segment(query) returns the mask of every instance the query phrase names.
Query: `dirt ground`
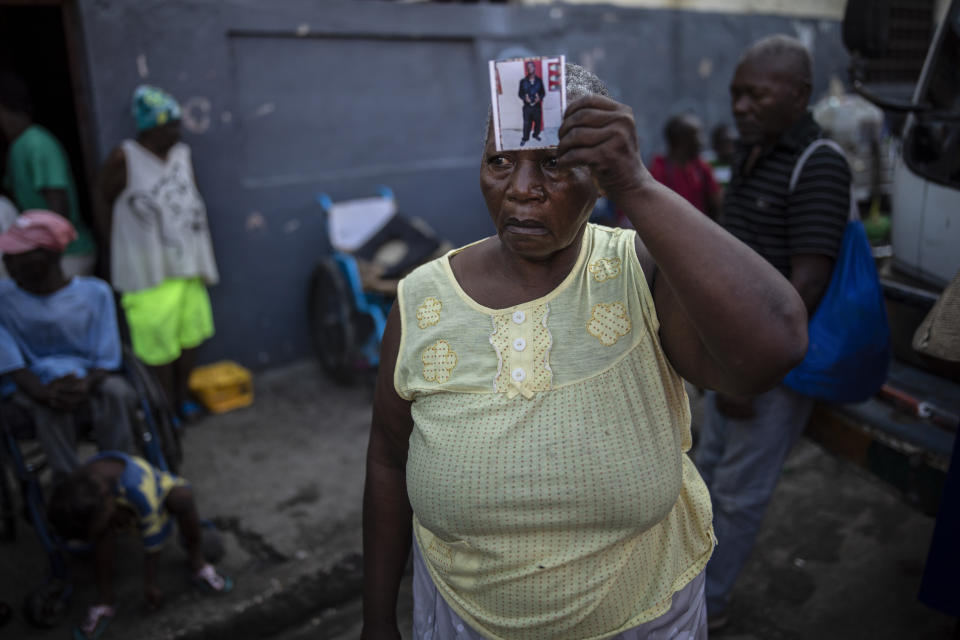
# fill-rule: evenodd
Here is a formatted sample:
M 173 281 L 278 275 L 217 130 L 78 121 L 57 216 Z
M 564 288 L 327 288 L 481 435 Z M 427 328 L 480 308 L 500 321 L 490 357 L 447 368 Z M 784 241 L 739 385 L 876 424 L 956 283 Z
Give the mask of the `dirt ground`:
M 201 638 L 349 639 L 360 635 L 360 529 L 363 465 L 371 400 L 370 386 L 339 387 L 328 381 L 311 361 L 256 376 L 256 401 L 252 407 L 209 418 L 186 431 L 184 475 L 195 485 L 202 515 L 213 520 L 224 532 L 228 553 L 220 566 L 238 581 L 233 594 L 212 598 L 199 595 L 187 585 L 182 551 L 173 542 L 161 555 L 161 583 L 169 597 L 162 612 L 147 615 L 142 612 L 140 552 L 134 539 L 123 542 L 118 563 L 119 614 L 102 638 L 174 639 Z M 793 451 L 768 512 L 755 551 L 733 594 L 731 627 L 714 637 L 736 640 L 865 639 L 949 639 L 953 621 L 917 603 L 916 594 L 934 520 L 914 510 L 874 478 L 803 439 Z M 0 598 L 18 607 L 26 592 L 42 583 L 46 561 L 31 527 L 21 520 L 15 544 L 0 544 Z M 74 603 L 65 622 L 53 630 L 38 630 L 27 625 L 19 611 L 0 632 L 0 638 L 34 639 L 65 638 L 94 596 L 90 566 L 81 559 L 74 559 Z M 408 583 L 400 597 L 401 620 L 410 625 L 410 593 Z

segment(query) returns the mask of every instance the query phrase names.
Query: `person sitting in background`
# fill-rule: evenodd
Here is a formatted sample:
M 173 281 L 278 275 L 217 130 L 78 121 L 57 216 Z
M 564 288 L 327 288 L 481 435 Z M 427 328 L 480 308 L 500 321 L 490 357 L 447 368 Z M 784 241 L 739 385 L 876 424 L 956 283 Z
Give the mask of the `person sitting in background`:
M 64 273 L 68 276 L 93 274 L 96 261 L 96 246 L 92 234 L 81 217 L 76 187 L 67 154 L 58 139 L 44 127 L 33 122 L 33 107 L 28 90 L 20 78 L 8 72 L 0 72 L 0 133 L 8 143 L 6 168 L 1 182 L 21 211 L 37 209 L 54 211 L 70 221 L 76 231 L 76 237 L 65 250 L 62 260 Z
M 63 217 L 49 211 L 27 211 L 18 217 L 14 225 L 0 237 L 0 250 L 11 278 L 0 280 L 0 374 L 13 385 L 5 385 L 12 393 L 9 400 L 30 416 L 51 468 L 58 475 L 66 474 L 79 466 L 75 449 L 80 409 L 89 408 L 94 437 L 100 448 L 133 452 L 134 446 L 131 412 L 138 399 L 129 383 L 115 372 L 121 365 L 121 346 L 112 291 L 106 283 L 93 277 L 68 277 L 63 274 L 60 258 L 64 249 L 76 236 L 73 226 Z
M 720 210 L 720 190 L 715 180 L 710 166 L 699 157 L 702 148 L 700 120 L 692 113 L 671 117 L 664 129 L 664 134 L 668 147 L 667 156 L 655 155 L 649 171 L 655 179 L 683 197 L 689 202 L 712 219 L 716 220 Z
M 146 554 L 144 568 L 144 589 L 148 606 L 155 609 L 163 603 L 163 592 L 156 586 L 157 554 L 172 532 L 171 515 L 175 518 L 186 547 L 192 582 L 206 593 L 223 594 L 232 590 L 233 580 L 218 573 L 202 556 L 200 523 L 191 487 L 185 479 L 156 468 L 143 459 L 115 451 L 105 451 L 92 458 L 53 489 L 48 509 L 48 517 L 54 530 L 66 540 L 92 543 L 97 579 L 99 603 L 90 607 L 78 630 L 87 638 L 97 638 L 116 613 L 113 586 L 113 560 L 117 532 L 133 526 L 139 529 Z
M 138 132 L 137 140 L 126 140 L 112 151 L 102 170 L 98 191 L 103 203 L 98 207 L 98 228 L 103 238 L 108 236 L 112 286 L 119 291 L 135 354 L 154 370 L 172 405 L 186 419 L 199 413 L 199 408 L 188 398 L 188 378 L 195 361 L 195 349 L 214 334 L 213 315 L 206 287 L 219 281 L 208 224 L 205 204 L 196 186 L 189 146 L 180 141 L 180 107 L 173 97 L 157 88 L 141 85 L 133 95 L 133 112 Z

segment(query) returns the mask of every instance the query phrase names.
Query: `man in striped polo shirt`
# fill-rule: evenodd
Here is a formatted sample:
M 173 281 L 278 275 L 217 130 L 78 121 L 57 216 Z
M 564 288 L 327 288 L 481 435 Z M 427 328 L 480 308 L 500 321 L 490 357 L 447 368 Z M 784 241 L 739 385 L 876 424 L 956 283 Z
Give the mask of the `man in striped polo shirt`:
M 791 174 L 805 148 L 822 133 L 807 110 L 812 80 L 810 54 L 798 40 L 778 34 L 753 44 L 741 58 L 730 86 L 732 109 L 740 140 L 732 177 L 723 201 L 721 225 L 775 266 L 795 286 L 811 315 L 827 287 L 841 243 L 849 211 L 851 172 L 842 154 L 821 145 L 806 159 L 794 189 L 790 189 Z M 730 591 L 753 547 L 765 509 L 790 449 L 810 416 L 813 401 L 782 385 L 756 397 L 734 397 L 708 392 L 696 462 L 713 498 L 715 531 L 719 543 L 707 568 L 706 593 L 711 630 L 725 626 Z

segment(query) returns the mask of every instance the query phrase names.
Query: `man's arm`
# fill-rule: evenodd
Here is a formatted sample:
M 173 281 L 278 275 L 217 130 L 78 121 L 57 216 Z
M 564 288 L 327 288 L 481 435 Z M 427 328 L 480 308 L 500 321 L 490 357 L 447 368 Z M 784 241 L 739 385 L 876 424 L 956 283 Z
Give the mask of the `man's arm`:
M 567 110 L 560 132 L 559 161 L 563 169 L 572 170 L 578 165 L 587 165 L 608 197 L 629 217 L 644 245 L 658 267 L 653 293 L 660 324 L 660 339 L 667 356 L 679 374 L 698 385 L 735 394 L 755 393 L 771 388 L 803 357 L 807 344 L 805 312 L 802 301 L 789 282 L 763 258 L 650 176 L 640 160 L 633 116 L 630 108 L 597 95 L 575 101 Z
M 367 453 L 365 485 L 363 503 L 363 556 L 364 570 L 362 639 L 367 640 L 394 639 L 401 638 L 397 626 L 396 612 L 399 587 L 409 554 L 412 540 L 412 512 L 406 490 L 405 469 L 409 436 L 413 427 L 409 402 L 397 395 L 392 381 L 399 351 L 401 324 L 396 303 L 389 315 L 381 346 L 381 360 L 374 399 L 373 416 Z
M 66 189 L 60 188 L 44 188 L 39 191 L 47 204 L 48 209 L 56 213 L 69 220 L 71 219 L 70 212 L 69 197 Z
M 72 411 L 76 409 L 84 402 L 95 379 L 88 376 L 84 378 L 78 378 L 72 374 L 57 379 L 47 384 L 43 383 L 37 375 L 27 368 L 23 368 L 8 373 L 19 390 L 38 403 L 60 411 Z M 97 370 L 89 373 L 97 375 Z
M 801 297 L 809 314 L 812 315 L 828 286 L 831 278 L 833 260 L 823 255 L 809 254 L 791 256 L 791 274 L 790 281 Z
M 819 147 L 809 156 L 787 201 L 787 228 L 791 258 L 791 282 L 802 298 L 809 313 L 813 313 L 829 285 L 835 258 L 839 253 L 850 212 L 850 185 L 852 178 L 847 162 L 839 153 L 829 147 Z
M 50 406 L 55 402 L 50 389 L 28 368 L 25 367 L 20 369 L 9 372 L 10 377 L 13 381 L 19 390 L 38 403 Z

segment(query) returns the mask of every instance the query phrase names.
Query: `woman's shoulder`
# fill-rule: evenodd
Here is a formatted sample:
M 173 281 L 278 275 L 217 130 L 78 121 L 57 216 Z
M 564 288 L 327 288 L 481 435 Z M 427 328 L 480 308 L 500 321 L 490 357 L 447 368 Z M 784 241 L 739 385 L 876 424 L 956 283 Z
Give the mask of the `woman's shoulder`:
M 415 268 L 402 279 L 402 284 L 408 288 L 415 286 L 426 281 L 436 285 L 437 279 L 448 280 L 448 266 L 460 279 L 463 272 L 475 272 L 478 265 L 482 265 L 488 250 L 490 238 L 486 238 L 452 250 Z
M 600 254 L 607 255 L 612 253 L 623 259 L 636 256 L 634 247 L 636 242 L 636 232 L 632 229 L 589 223 L 588 230 L 591 235 L 591 257 Z
M 446 257 L 453 272 L 462 281 L 464 276 L 468 277 L 483 272 L 487 267 L 491 258 L 496 237 L 493 236 L 476 241 L 449 252 Z

